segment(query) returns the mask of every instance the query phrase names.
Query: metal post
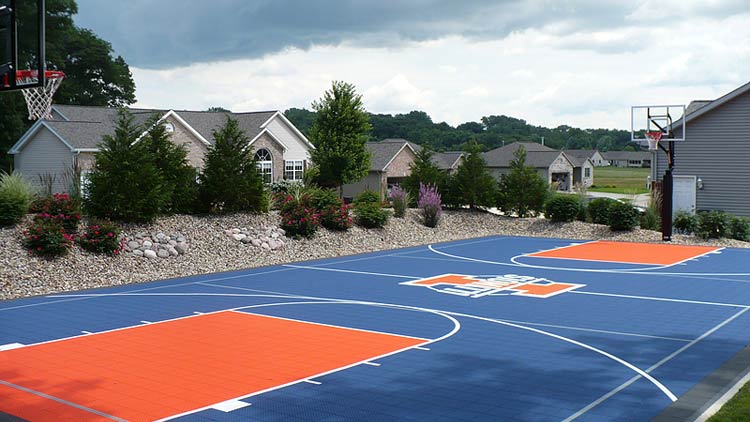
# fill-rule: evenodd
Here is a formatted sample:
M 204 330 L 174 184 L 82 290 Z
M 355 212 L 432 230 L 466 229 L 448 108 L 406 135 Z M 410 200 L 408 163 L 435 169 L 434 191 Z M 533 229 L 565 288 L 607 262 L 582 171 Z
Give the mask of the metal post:
M 667 155 L 668 167 L 663 178 L 662 187 L 662 241 L 671 241 L 672 235 L 673 190 L 673 177 L 672 173 L 674 166 L 674 158 L 675 154 L 674 141 L 669 141 Z
M 39 37 L 38 42 L 38 87 L 45 87 L 46 55 L 46 15 L 45 0 L 37 0 L 38 12 L 38 33 Z

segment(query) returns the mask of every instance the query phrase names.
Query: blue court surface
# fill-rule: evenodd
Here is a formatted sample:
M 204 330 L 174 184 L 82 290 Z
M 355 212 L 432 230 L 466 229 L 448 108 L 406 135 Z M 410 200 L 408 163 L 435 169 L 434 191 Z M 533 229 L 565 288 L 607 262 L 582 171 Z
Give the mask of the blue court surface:
M 744 347 L 750 338 L 750 250 L 708 248 L 700 251 L 665 245 L 654 250 L 655 260 L 627 257 L 610 259 L 618 244 L 524 237 L 490 237 L 324 260 L 0 302 L 0 411 L 23 421 L 32 409 L 10 402 L 24 396 L 28 403 L 90 414 L 92 420 L 130 420 L 127 413 L 141 405 L 158 411 L 160 403 L 174 403 L 156 421 L 648 421 Z M 197 348 L 184 354 L 217 357 L 209 362 L 189 362 L 196 371 L 214 367 L 197 385 L 190 382 L 190 394 L 168 388 L 117 393 L 122 401 L 107 402 L 84 389 L 117 391 L 118 376 L 102 366 L 96 384 L 70 374 L 24 376 L 29 354 L 53 345 L 64 368 L 66 353 L 78 353 L 84 365 L 98 338 L 164 324 L 229 313 L 233 315 L 270 317 L 262 321 L 298 324 L 302 334 L 267 333 L 283 346 L 272 350 L 260 332 L 256 343 L 271 384 L 237 375 L 255 362 L 253 352 L 222 351 L 241 340 L 230 337 L 221 349 L 199 354 L 198 347 L 211 348 L 200 340 L 207 330 L 191 334 Z M 359 335 L 378 335 L 372 340 L 389 350 L 356 355 L 344 341 L 358 341 Z M 165 371 L 140 373 L 145 385 L 180 385 Z M 324 347 L 314 345 L 317 329 L 336 328 Z M 111 360 L 145 361 L 150 357 L 124 352 Z M 320 363 L 317 355 L 341 357 L 343 363 Z M 162 343 L 149 345 L 158 354 L 170 349 L 167 338 Z M 225 360 L 238 359 L 237 372 L 219 366 Z M 200 402 L 201 395 L 209 390 L 218 394 L 212 403 Z M 241 394 L 222 387 L 248 384 Z M 74 347 L 80 339 L 92 342 L 82 350 Z M 130 351 L 131 336 L 119 346 Z M 177 349 L 169 360 L 178 361 L 182 353 Z M 410 341 L 408 348 L 388 345 Z M 127 401 L 132 408 L 117 407 Z

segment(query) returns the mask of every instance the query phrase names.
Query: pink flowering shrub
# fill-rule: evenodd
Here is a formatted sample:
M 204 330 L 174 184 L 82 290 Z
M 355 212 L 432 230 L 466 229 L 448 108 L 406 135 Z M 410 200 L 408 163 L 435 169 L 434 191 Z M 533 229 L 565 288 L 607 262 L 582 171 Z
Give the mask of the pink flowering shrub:
M 441 196 L 436 187 L 432 185 L 425 185 L 420 183 L 420 190 L 418 204 L 417 204 L 420 209 L 424 225 L 428 227 L 436 227 L 440 219 L 442 210 Z
M 59 224 L 68 234 L 75 234 L 81 219 L 80 208 L 78 202 L 67 194 L 63 193 L 55 193 L 52 197 L 46 198 L 36 201 L 33 208 L 36 213 L 35 220 L 50 220 Z
M 322 225 L 329 230 L 345 231 L 352 227 L 353 220 L 349 212 L 351 205 L 341 204 L 339 205 L 330 205 L 327 209 L 323 210 L 320 217 Z
M 409 201 L 409 197 L 408 192 L 402 189 L 398 186 L 394 186 L 391 190 L 390 197 L 393 205 L 394 213 L 394 217 L 399 218 L 403 218 L 405 214 Z
M 78 244 L 85 250 L 95 253 L 114 255 L 119 255 L 123 247 L 123 241 L 120 237 L 121 231 L 117 225 L 107 222 L 95 223 L 87 225 L 83 234 L 78 239 Z
M 303 237 L 307 238 L 312 237 L 320 225 L 320 215 L 313 208 L 310 203 L 310 197 L 305 195 L 296 200 L 292 195 L 288 195 L 282 199 L 281 209 L 281 228 L 284 229 L 288 237 Z
M 74 240 L 74 236 L 66 233 L 59 223 L 55 221 L 44 219 L 35 221 L 28 229 L 23 232 L 23 244 L 29 252 L 40 256 L 49 257 L 53 257 L 65 255 L 70 249 Z

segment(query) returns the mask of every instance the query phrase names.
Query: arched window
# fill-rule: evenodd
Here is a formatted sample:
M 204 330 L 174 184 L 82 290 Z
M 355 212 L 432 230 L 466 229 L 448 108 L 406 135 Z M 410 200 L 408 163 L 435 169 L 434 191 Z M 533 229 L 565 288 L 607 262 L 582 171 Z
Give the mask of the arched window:
M 256 151 L 255 158 L 257 162 L 257 168 L 260 173 L 264 183 L 269 184 L 273 181 L 273 159 L 271 153 L 267 149 L 263 148 Z

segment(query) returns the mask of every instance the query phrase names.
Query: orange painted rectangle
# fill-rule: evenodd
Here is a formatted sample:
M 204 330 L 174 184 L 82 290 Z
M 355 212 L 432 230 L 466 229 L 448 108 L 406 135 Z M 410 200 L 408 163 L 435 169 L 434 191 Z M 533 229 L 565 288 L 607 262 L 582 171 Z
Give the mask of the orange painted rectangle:
M 423 339 L 315 324 L 239 312 L 226 311 L 67 339 L 0 352 L 0 380 L 128 421 L 152 421 L 281 386 L 386 354 L 425 343 Z M 109 420 L 92 413 L 83 418 L 79 409 L 57 410 L 68 406 L 43 397 L 6 387 L 0 390 L 0 411 L 37 422 L 68 420 L 92 421 Z
M 604 241 L 595 241 L 587 243 L 539 252 L 527 255 L 532 257 L 568 259 L 650 265 L 672 265 L 721 249 L 716 247 L 660 244 Z

